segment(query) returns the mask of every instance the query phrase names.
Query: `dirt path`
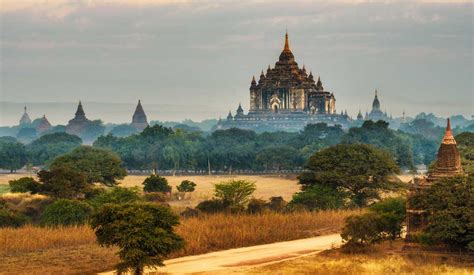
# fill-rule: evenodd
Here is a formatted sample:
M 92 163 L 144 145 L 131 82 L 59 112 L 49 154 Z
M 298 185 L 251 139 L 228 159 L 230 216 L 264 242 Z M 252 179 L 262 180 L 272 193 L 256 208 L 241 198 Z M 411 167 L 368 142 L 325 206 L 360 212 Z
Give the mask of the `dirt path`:
M 165 261 L 165 266 L 155 270 L 149 269 L 145 271 L 150 272 L 164 272 L 174 274 L 180 274 L 219 271 L 233 269 L 240 269 L 277 262 L 317 253 L 341 245 L 341 238 L 339 234 L 332 234 L 312 238 L 262 245 L 233 249 L 193 256 L 182 257 Z M 108 272 L 100 274 L 113 274 L 113 272 Z

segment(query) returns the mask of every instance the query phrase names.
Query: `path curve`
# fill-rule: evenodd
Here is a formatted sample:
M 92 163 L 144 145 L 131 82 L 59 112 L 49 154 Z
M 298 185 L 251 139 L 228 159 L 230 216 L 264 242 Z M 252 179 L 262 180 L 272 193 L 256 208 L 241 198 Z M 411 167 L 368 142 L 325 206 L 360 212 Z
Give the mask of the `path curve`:
M 172 259 L 165 261 L 165 267 L 161 267 L 157 269 L 147 269 L 146 272 L 163 272 L 173 274 L 180 274 L 206 272 L 216 271 L 228 269 L 238 269 L 267 264 L 273 263 L 321 252 L 325 250 L 340 246 L 342 242 L 340 234 L 333 234 L 316 237 L 275 243 L 234 249 Z M 103 274 L 113 274 L 113 272 L 100 273 Z

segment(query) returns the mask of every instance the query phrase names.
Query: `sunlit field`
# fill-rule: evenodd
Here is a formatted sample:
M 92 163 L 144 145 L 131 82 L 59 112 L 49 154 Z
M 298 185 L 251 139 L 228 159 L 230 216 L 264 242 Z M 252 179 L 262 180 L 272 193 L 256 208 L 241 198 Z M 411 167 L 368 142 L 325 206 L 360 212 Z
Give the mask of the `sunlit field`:
M 176 257 L 187 255 L 192 255 L 232 248 L 305 238 L 337 232 L 341 229 L 345 218 L 349 215 L 360 213 L 360 211 L 342 210 L 338 211 L 302 212 L 285 214 L 277 213 L 267 213 L 259 215 L 227 215 L 223 214 L 183 219 L 181 224 L 177 229 L 177 233 L 186 240 L 186 248 L 171 256 Z M 95 236 L 92 230 L 87 226 L 51 228 L 45 228 L 29 226 L 16 229 L 12 228 L 0 228 L 0 270 L 8 274 L 13 273 L 34 273 L 38 274 L 51 273 L 88 273 L 112 270 L 118 259 L 113 248 L 102 248 L 95 243 Z

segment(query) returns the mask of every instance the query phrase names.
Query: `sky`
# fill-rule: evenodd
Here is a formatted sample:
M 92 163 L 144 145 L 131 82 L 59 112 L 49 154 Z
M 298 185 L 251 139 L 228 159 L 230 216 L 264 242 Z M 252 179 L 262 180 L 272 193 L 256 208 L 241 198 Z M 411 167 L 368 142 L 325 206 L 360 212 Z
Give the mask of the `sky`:
M 150 120 L 175 120 L 225 117 L 230 108 L 234 113 L 240 101 L 244 110 L 248 110 L 250 80 L 269 65 L 273 67 L 283 47 L 285 30 L 289 33 L 290 45 L 297 62 L 321 77 L 324 87 L 335 94 L 337 111 L 346 110 L 355 117 L 358 111 L 370 111 L 374 90 L 378 90 L 381 108 L 394 116 L 400 116 L 404 110 L 409 116 L 422 112 L 432 112 L 440 116 L 461 114 L 470 119 L 474 112 L 474 76 L 473 45 L 474 1 L 262 1 L 152 1 L 146 0 L 88 1 L 0 0 L 1 61 L 0 76 L 0 125 L 16 124 L 22 112 L 22 104 L 31 104 L 33 116 L 47 115 L 52 123 L 66 123 L 75 112 L 53 107 L 55 103 L 70 105 L 82 99 L 88 116 L 110 122 L 127 122 L 139 98 L 146 111 L 166 106 L 172 111 L 147 113 Z M 87 109 L 87 103 L 104 104 L 104 108 Z M 111 108 L 124 104 L 130 107 L 110 112 Z

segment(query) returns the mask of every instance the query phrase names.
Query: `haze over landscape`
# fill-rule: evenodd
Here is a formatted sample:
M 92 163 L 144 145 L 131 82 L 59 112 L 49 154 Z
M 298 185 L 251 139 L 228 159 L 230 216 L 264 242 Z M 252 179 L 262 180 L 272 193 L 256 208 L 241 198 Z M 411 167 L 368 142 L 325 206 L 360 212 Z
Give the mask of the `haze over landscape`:
M 472 1 L 382 1 L 325 1 L 269 4 L 268 1 L 222 2 L 190 1 L 116 1 L 105 3 L 86 1 L 2 1 L 0 7 L 1 22 L 0 125 L 16 125 L 26 102 L 32 117 L 47 115 L 52 124 L 64 124 L 72 118 L 78 99 L 82 100 L 88 117 L 114 123 L 129 122 L 137 101 L 141 99 L 150 120 L 171 120 L 216 118 L 225 116 L 229 109 L 236 110 L 239 101 L 248 112 L 248 89 L 252 75 L 258 76 L 263 63 L 273 65 L 282 48 L 284 32 L 288 29 L 291 46 L 297 62 L 321 77 L 327 89 L 336 95 L 338 110 L 346 109 L 354 117 L 359 110 L 370 110 L 374 90 L 378 89 L 382 108 L 395 116 L 401 116 L 404 109 L 409 116 L 426 111 L 442 116 L 461 114 L 470 119 L 473 112 L 473 48 Z

